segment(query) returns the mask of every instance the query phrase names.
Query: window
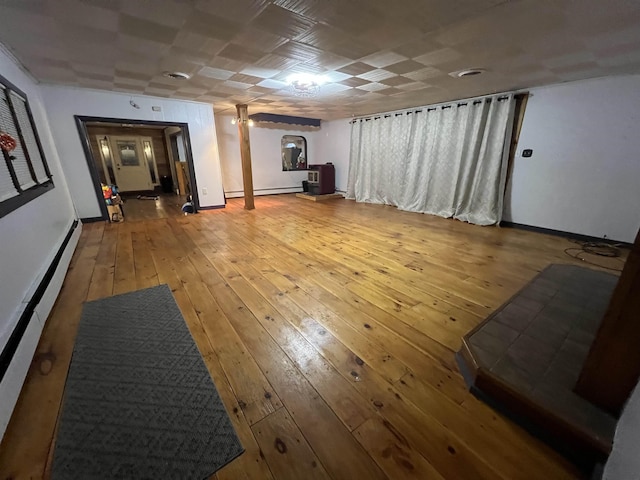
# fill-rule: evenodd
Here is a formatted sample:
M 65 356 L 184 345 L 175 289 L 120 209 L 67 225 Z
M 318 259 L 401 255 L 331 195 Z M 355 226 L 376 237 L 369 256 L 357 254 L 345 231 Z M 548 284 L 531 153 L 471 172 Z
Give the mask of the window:
M 9 151 L 0 148 L 0 217 L 4 216 L 54 187 L 27 100 L 26 95 L 0 76 L 0 134 L 9 136 L 15 140 L 16 144 L 15 148 Z

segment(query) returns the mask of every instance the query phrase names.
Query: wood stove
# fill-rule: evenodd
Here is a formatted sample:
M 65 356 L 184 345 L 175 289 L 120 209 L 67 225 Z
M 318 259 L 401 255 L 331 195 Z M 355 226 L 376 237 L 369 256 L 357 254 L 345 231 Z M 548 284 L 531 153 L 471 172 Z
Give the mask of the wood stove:
M 325 164 L 309 165 L 308 179 L 309 193 L 312 195 L 318 195 L 331 194 L 335 192 L 335 169 L 333 164 L 329 163 Z

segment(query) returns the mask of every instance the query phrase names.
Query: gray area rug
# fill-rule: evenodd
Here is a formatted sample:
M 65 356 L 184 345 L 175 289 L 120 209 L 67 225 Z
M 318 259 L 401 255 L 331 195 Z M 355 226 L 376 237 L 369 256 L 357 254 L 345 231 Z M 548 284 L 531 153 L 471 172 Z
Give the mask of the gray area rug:
M 241 454 L 243 450 L 214 385 L 168 286 L 155 287 L 87 303 L 84 307 L 67 380 L 52 466 L 52 479 L 206 479 L 220 468 Z

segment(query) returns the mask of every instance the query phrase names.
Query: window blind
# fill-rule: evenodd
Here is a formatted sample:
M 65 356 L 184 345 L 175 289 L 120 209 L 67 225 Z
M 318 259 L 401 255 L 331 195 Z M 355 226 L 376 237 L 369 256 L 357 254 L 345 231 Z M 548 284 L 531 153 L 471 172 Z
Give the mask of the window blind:
M 47 181 L 49 178 L 38 146 L 33 127 L 27 109 L 26 101 L 21 97 L 12 91 L 10 93 L 15 112 L 24 140 L 37 180 L 40 183 Z
M 16 196 L 18 193 L 15 187 L 12 179 L 3 156 L 0 155 L 0 202 Z
M 21 188 L 25 190 L 37 184 L 32 177 L 30 172 L 28 163 L 21 143 L 19 137 L 17 129 L 14 123 L 5 90 L 0 101 L 0 129 L 9 134 L 17 140 L 17 147 L 9 153 L 14 170 Z
M 16 148 L 9 152 L 0 150 L 0 219 L 51 190 L 54 186 L 44 153 L 41 149 L 37 129 L 32 117 L 26 94 L 6 79 L 0 75 L 0 131 L 14 138 L 17 143 Z

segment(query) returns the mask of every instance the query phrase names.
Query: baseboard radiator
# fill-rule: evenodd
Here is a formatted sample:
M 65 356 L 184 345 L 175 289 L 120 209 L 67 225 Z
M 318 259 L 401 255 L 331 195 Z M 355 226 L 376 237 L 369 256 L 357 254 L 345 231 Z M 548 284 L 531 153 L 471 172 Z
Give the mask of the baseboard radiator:
M 47 269 L 37 278 L 22 304 L 16 325 L 0 355 L 0 438 L 3 437 L 19 396 L 46 321 L 62 287 L 63 282 L 82 230 L 81 224 L 75 219 L 61 244 L 50 259 Z

